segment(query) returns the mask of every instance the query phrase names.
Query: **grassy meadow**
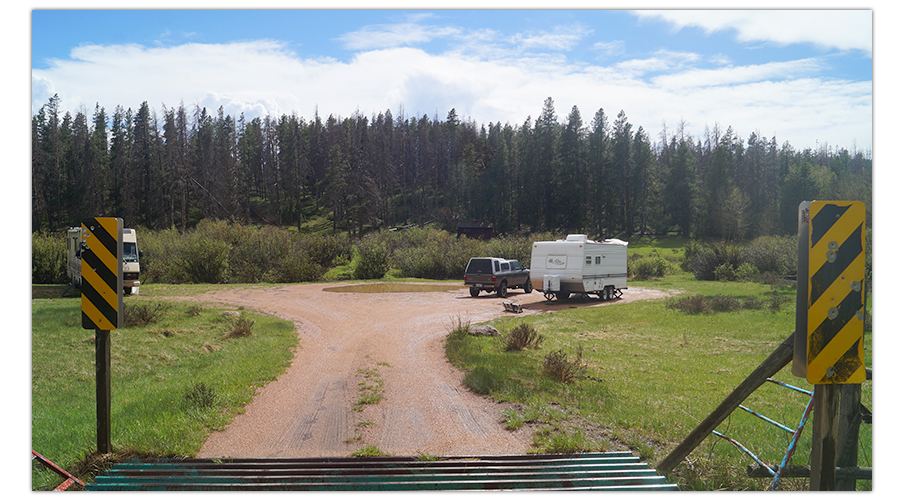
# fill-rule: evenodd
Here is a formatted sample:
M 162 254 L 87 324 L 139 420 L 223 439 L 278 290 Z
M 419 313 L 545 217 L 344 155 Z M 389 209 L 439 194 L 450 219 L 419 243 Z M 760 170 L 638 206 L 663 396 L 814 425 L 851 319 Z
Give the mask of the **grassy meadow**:
M 586 308 L 574 307 L 550 314 L 506 316 L 490 323 L 503 334 L 499 337 L 476 337 L 449 331 L 446 344 L 447 359 L 466 372 L 465 383 L 475 392 L 506 404 L 500 418 L 510 430 L 528 426 L 534 430 L 533 452 L 629 449 L 655 466 L 794 330 L 795 288 L 777 276 L 790 273 L 773 269 L 762 282 L 746 279 L 746 266 L 726 266 L 685 238 L 643 238 L 629 244 L 629 285 L 672 292 L 671 298 Z M 93 332 L 80 327 L 80 299 L 57 297 L 63 286 L 32 287 L 32 447 L 84 480 L 109 461 L 124 456 L 190 456 L 197 452 L 211 429 L 220 429 L 251 400 L 256 389 L 277 377 L 289 362 L 298 339 L 291 323 L 255 314 L 222 315 L 224 309 L 164 301 L 167 295 L 184 295 L 221 287 L 244 286 L 235 278 L 274 265 L 281 283 L 306 276 L 287 255 L 317 255 L 316 280 L 360 279 L 360 269 L 373 269 L 385 279 L 452 279 L 470 252 L 526 258 L 531 239 L 522 236 L 483 243 L 452 238 L 424 230 L 379 235 L 350 250 L 343 240 L 296 241 L 260 230 L 246 247 L 236 239 L 222 247 L 224 280 L 181 279 L 187 270 L 163 261 L 163 248 L 179 248 L 189 258 L 192 247 L 168 233 L 148 234 L 144 244 L 148 265 L 157 265 L 138 297 L 126 297 L 126 311 L 142 309 L 149 321 L 112 332 L 112 441 L 118 457 L 96 457 L 93 355 Z M 771 481 L 747 477 L 746 468 L 753 461 L 727 441 L 711 435 L 668 476 L 684 490 L 760 490 Z M 790 440 L 789 434 L 738 409 L 717 430 L 744 444 L 768 463 L 780 463 Z M 764 384 L 744 405 L 792 428 L 798 423 L 809 397 L 773 384 Z M 796 242 L 761 241 L 746 259 L 756 269 L 796 250 Z M 505 337 L 525 323 L 538 334 L 524 350 L 506 350 Z M 872 467 L 872 425 L 861 425 L 859 466 Z M 253 246 L 260 248 L 284 241 L 272 262 L 249 262 L 242 257 Z M 33 466 L 33 489 L 48 489 L 61 482 L 52 474 Z M 809 464 L 811 424 L 805 431 L 792 464 Z M 698 269 L 721 279 L 702 282 L 680 265 L 690 251 Z M 791 374 L 789 365 L 775 379 L 809 390 L 808 382 Z M 58 257 L 35 259 L 48 276 L 58 274 Z M 872 367 L 873 336 L 870 328 L 865 335 L 866 365 Z M 807 490 L 806 479 L 785 479 L 782 489 Z M 555 379 L 552 366 L 571 369 L 569 384 Z M 192 236 L 197 250 L 204 249 L 215 232 Z M 872 410 L 872 383 L 863 383 L 863 403 Z M 231 335 L 240 321 L 253 326 L 250 336 Z M 58 245 L 48 241 L 46 254 L 54 256 Z M 858 489 L 872 489 L 871 481 L 858 481 Z M 736 255 L 727 247 L 720 255 Z
M 630 280 L 629 285 L 670 291 L 679 294 L 672 298 L 587 308 L 572 308 L 552 314 L 503 318 L 490 323 L 502 333 L 498 338 L 450 334 L 446 346 L 449 360 L 467 371 L 467 386 L 498 401 L 516 403 L 503 414 L 510 429 L 529 424 L 537 430 L 532 451 L 545 452 L 607 451 L 624 447 L 632 450 L 653 465 L 661 460 L 727 397 L 794 329 L 794 290 L 787 286 L 776 287 L 755 283 L 700 282 L 678 272 L 665 278 L 645 281 Z M 746 468 L 753 460 L 723 439 L 710 435 L 668 478 L 687 490 L 755 490 L 767 488 L 771 480 L 746 477 Z M 780 464 L 790 441 L 791 435 L 739 409 L 716 429 L 743 444 L 769 464 Z M 744 405 L 793 429 L 798 425 L 809 397 L 768 382 L 749 397 Z M 531 324 L 542 339 L 539 347 L 507 352 L 504 337 L 521 323 Z M 575 382 L 562 383 L 547 373 L 547 356 L 561 351 L 578 370 Z M 677 307 L 680 298 L 701 296 L 737 306 L 731 310 L 690 313 Z M 861 425 L 859 466 L 872 466 L 872 426 Z M 811 419 L 791 464 L 809 465 Z M 813 386 L 791 374 L 790 363 L 773 379 L 811 391 Z M 780 488 L 807 490 L 807 479 L 784 479 Z M 863 404 L 872 408 L 872 383 L 863 383 Z M 866 363 L 871 366 L 872 332 L 866 332 Z M 871 489 L 871 482 L 859 481 L 858 489 Z
M 298 341 L 292 323 L 237 310 L 223 316 L 224 309 L 129 297 L 126 301 L 126 327 L 111 331 L 111 439 L 115 457 L 97 457 L 94 355 L 94 331 L 81 329 L 81 299 L 73 298 L 40 298 L 32 299 L 32 448 L 83 480 L 91 477 L 102 463 L 126 456 L 191 456 L 198 451 L 211 429 L 222 429 L 252 398 L 257 388 L 275 379 L 287 366 Z M 38 490 L 54 487 L 62 481 L 48 469 L 32 464 L 32 488 Z M 129 309 L 144 313 L 130 320 Z M 249 327 L 249 335 L 239 327 Z

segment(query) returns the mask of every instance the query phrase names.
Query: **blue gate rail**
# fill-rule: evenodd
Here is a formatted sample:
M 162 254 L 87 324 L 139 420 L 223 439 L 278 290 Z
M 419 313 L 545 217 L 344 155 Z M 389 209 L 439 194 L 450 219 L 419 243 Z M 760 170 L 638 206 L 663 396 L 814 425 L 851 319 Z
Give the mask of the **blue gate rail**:
M 424 460 L 413 457 L 359 457 L 272 459 L 202 459 L 133 461 L 117 464 L 84 488 L 92 491 L 160 490 L 184 491 L 188 490 L 231 491 L 276 490 L 338 491 L 455 490 L 678 490 L 677 485 L 667 483 L 664 477 L 628 452 L 609 452 L 572 455 L 547 454 L 524 455 L 447 457 L 436 460 Z

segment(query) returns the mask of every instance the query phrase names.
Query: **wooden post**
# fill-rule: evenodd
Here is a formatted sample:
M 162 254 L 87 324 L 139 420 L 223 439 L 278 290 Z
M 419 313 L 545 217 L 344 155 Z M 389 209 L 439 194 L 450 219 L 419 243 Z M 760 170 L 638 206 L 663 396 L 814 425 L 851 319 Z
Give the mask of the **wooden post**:
M 750 395 L 771 377 L 777 373 L 792 360 L 794 351 L 794 335 L 793 333 L 776 348 L 774 352 L 745 379 L 709 416 L 698 425 L 693 432 L 666 457 L 657 464 L 657 470 L 665 473 L 671 471 L 692 451 Z
M 836 384 L 816 384 L 814 391 L 814 409 L 810 480 L 810 491 L 834 491 L 836 486 L 835 467 L 836 469 L 838 407 L 840 392 L 840 387 Z
M 97 444 L 98 452 L 103 454 L 111 452 L 111 405 L 110 330 L 95 329 L 95 344 L 96 398 L 97 430 Z
M 855 468 L 858 464 L 858 453 L 859 429 L 862 418 L 860 406 L 861 396 L 861 384 L 843 384 L 840 389 L 840 401 L 838 431 L 836 446 L 836 467 L 841 468 Z M 856 491 L 856 479 L 838 477 L 836 483 L 836 490 L 841 491 Z

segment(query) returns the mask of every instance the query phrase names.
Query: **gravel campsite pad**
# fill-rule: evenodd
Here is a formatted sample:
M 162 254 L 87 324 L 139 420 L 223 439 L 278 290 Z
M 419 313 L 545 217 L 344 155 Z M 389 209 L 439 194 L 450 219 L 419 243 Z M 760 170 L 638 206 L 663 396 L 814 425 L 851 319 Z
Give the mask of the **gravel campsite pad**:
M 428 287 L 400 293 L 396 287 L 368 293 L 334 284 L 308 284 L 273 287 L 251 287 L 212 292 L 190 299 L 252 309 L 294 322 L 300 341 L 291 365 L 278 379 L 259 389 L 253 401 L 222 431 L 213 432 L 197 456 L 211 458 L 238 457 L 245 458 L 346 456 L 368 445 L 395 456 L 425 455 L 524 454 L 531 444 L 530 431 L 523 427 L 513 433 L 505 429 L 500 415 L 503 406 L 471 392 L 462 385 L 463 374 L 445 359 L 442 339 L 461 321 L 475 324 L 513 313 L 505 312 L 502 302 L 513 301 L 523 305 L 523 316 L 574 307 L 599 307 L 668 296 L 665 292 L 636 288 L 626 289 L 623 298 L 615 301 L 575 300 L 548 303 L 541 293 L 512 292 L 505 300 L 489 294 L 472 298 L 465 287 Z M 378 396 L 371 404 L 359 404 L 362 396 L 374 394 Z

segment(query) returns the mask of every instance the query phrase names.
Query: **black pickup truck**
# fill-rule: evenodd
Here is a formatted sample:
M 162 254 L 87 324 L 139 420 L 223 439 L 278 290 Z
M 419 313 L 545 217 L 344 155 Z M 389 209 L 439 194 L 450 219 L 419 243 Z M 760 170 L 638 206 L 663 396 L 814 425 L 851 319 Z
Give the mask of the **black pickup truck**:
M 528 294 L 533 290 L 530 279 L 530 271 L 522 266 L 518 261 L 491 257 L 476 257 L 469 259 L 464 278 L 465 285 L 470 287 L 470 294 L 475 298 L 483 290 L 489 293 L 495 291 L 499 297 L 506 298 L 508 289 L 515 288 L 523 289 Z

